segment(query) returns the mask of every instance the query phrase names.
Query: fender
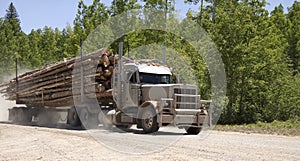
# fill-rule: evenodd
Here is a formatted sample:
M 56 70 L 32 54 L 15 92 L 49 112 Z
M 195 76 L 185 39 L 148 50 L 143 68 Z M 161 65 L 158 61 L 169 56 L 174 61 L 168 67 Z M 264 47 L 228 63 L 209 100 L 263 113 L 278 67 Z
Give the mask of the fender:
M 147 101 L 143 103 L 138 107 L 140 108 L 144 108 L 149 106 L 153 108 L 153 109 L 156 113 L 157 115 L 160 111 L 160 101 Z

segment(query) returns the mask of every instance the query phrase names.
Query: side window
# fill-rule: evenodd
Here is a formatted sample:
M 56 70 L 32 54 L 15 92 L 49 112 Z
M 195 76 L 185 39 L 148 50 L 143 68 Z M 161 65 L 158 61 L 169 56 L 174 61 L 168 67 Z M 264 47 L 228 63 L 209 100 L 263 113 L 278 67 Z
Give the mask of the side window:
M 131 75 L 130 82 L 131 83 L 137 83 L 136 72 L 135 72 Z

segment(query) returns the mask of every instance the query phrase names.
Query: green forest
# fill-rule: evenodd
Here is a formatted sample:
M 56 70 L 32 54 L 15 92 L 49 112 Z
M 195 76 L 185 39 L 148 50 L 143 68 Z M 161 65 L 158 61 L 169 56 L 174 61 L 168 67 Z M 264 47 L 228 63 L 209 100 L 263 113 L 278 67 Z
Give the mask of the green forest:
M 227 84 L 226 103 L 218 123 L 223 124 L 238 124 L 262 122 L 271 122 L 275 120 L 283 121 L 300 118 L 300 2 L 295 2 L 284 12 L 286 6 L 278 5 L 270 12 L 266 9 L 267 1 L 261 0 L 184 0 L 188 3 L 200 6 L 198 11 L 188 11 L 183 19 L 179 20 L 175 6 L 175 0 L 113 0 L 111 5 L 106 5 L 99 0 L 95 0 L 89 6 L 81 0 L 78 3 L 77 13 L 72 25 L 68 25 L 62 30 L 46 26 L 40 29 L 34 29 L 29 33 L 25 33 L 21 30 L 19 15 L 13 3 L 9 4 L 5 14 L 0 20 L 0 75 L 4 76 L 15 71 L 17 59 L 19 68 L 30 69 L 35 69 L 54 62 L 60 61 L 66 58 L 78 56 L 80 45 L 95 28 L 115 15 L 134 9 L 161 9 L 167 11 L 169 25 L 178 26 L 189 30 L 188 21 L 194 21 L 206 31 L 215 44 L 223 60 L 226 72 Z M 194 58 L 191 63 L 196 72 L 200 94 L 205 99 L 210 99 L 210 80 L 205 65 L 187 45 L 177 46 L 174 42 L 182 43 L 180 39 L 175 39 L 170 35 L 158 32 L 139 31 L 120 38 L 120 41 L 124 41 L 125 46 L 129 45 L 133 49 L 143 45 L 150 44 L 155 41 L 162 42 L 167 46 Z M 117 43 L 111 44 L 111 48 L 116 54 L 117 48 Z M 117 34 L 111 32 L 107 34 Z M 129 16 L 135 16 L 139 14 Z

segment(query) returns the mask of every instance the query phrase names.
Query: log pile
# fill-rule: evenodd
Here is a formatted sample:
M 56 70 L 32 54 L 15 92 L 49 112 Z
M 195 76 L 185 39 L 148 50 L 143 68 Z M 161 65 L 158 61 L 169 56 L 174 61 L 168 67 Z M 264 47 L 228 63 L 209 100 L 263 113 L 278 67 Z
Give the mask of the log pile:
M 46 106 L 53 107 L 70 106 L 74 104 L 74 99 L 81 98 L 81 86 L 83 85 L 83 90 L 85 97 L 97 98 L 110 97 L 111 95 L 111 78 L 114 71 L 114 66 L 117 62 L 117 57 L 106 49 L 101 49 L 83 56 L 65 60 L 30 72 L 25 73 L 12 80 L 8 83 L 1 85 L 6 87 L 0 92 L 3 93 L 7 100 L 15 100 L 19 103 L 35 106 Z M 83 84 L 80 83 L 82 78 Z

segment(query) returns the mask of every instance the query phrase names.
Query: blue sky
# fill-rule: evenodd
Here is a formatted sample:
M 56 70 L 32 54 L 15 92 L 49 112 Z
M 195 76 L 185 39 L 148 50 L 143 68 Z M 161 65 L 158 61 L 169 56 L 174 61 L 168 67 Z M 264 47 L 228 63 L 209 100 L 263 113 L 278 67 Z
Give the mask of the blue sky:
M 77 10 L 77 0 L 0 0 L 0 17 L 4 17 L 6 10 L 11 2 L 13 2 L 18 12 L 21 23 L 21 28 L 25 33 L 29 33 L 33 29 L 43 28 L 45 26 L 49 26 L 53 28 L 58 27 L 60 30 L 69 24 L 72 26 Z M 268 10 L 272 10 L 273 8 L 281 3 L 285 8 L 289 7 L 293 4 L 294 0 L 266 0 L 269 4 L 267 7 Z M 196 10 L 199 6 L 190 5 L 182 3 L 185 0 L 177 0 L 176 3 L 176 9 L 181 11 L 180 15 L 184 16 L 186 11 L 190 8 Z M 85 0 L 85 4 L 91 4 L 92 0 Z M 108 0 L 105 0 L 104 3 L 109 4 L 112 2 Z

